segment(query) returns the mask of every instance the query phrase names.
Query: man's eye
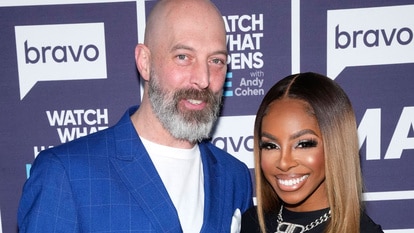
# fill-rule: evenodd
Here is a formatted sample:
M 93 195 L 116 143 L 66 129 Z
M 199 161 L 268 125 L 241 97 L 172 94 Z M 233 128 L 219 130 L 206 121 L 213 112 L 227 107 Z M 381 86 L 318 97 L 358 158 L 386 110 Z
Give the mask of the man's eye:
M 279 148 L 278 145 L 277 145 L 273 143 L 265 142 L 261 142 L 259 146 L 262 151 L 263 149 L 266 150 L 278 149 Z
M 211 61 L 215 64 L 224 64 L 224 61 L 220 59 L 216 58 L 217 59 L 214 59 Z
M 186 59 L 186 55 L 185 55 L 179 54 L 181 55 L 177 55 L 177 58 L 181 60 L 185 60 Z
M 302 140 L 298 142 L 297 147 L 300 148 L 310 148 L 315 147 L 319 144 L 318 143 L 316 140 L 310 139 L 312 140 Z

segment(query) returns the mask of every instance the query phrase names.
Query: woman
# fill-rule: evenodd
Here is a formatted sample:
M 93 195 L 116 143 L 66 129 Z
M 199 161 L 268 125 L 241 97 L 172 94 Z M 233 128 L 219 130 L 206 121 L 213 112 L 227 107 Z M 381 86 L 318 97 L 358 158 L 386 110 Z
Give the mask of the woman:
M 255 173 L 256 181 L 257 209 L 253 207 L 243 214 L 241 232 L 306 232 L 349 233 L 382 232 L 381 227 L 373 222 L 363 211 L 361 198 L 362 192 L 362 179 L 358 152 L 359 150 L 355 116 L 350 101 L 344 91 L 331 79 L 316 73 L 303 73 L 286 77 L 273 86 L 264 97 L 256 116 L 254 135 Z

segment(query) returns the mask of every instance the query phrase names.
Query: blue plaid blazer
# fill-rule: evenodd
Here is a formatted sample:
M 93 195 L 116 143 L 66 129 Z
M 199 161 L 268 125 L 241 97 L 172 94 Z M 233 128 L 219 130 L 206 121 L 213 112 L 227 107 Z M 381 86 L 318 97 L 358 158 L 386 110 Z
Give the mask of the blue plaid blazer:
M 18 211 L 18 224 L 20 232 L 40 233 L 61 232 L 182 232 L 177 212 L 154 166 L 136 132 L 130 119 L 130 115 L 136 111 L 137 107 L 130 108 L 116 125 L 105 130 L 44 151 L 40 153 L 33 164 L 30 177 L 25 183 Z M 234 211 L 238 208 L 242 213 L 252 205 L 252 188 L 250 174 L 246 165 L 227 153 L 217 148 L 209 142 L 203 142 L 199 144 L 203 163 L 205 190 L 205 201 L 204 220 L 201 232 L 229 232 L 231 221 Z

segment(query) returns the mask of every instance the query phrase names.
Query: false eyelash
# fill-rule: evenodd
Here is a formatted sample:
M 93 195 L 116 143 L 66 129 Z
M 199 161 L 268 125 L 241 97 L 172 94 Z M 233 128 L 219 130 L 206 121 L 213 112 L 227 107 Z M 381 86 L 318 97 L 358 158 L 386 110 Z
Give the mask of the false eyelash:
M 318 141 L 313 139 L 307 139 L 305 140 L 300 140 L 297 144 L 297 146 L 300 146 L 302 148 L 309 148 L 316 147 L 318 145 Z
M 259 145 L 259 149 L 263 150 L 262 149 L 268 150 L 275 149 L 278 147 L 276 144 L 268 142 L 260 142 Z

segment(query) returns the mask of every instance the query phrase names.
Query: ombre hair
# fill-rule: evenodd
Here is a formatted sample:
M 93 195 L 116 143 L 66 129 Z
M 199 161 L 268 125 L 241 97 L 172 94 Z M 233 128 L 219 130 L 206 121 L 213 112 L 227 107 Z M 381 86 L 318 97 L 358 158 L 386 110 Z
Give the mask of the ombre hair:
M 265 213 L 280 209 L 281 201 L 265 177 L 261 168 L 261 153 L 259 142 L 261 137 L 263 117 L 267 114 L 269 107 L 274 101 L 286 98 L 297 99 L 306 102 L 313 112 L 320 128 L 324 144 L 325 180 L 328 200 L 332 215 L 325 233 L 359 233 L 362 204 L 361 198 L 363 185 L 360 165 L 358 140 L 355 116 L 351 103 L 343 89 L 331 79 L 316 73 L 302 73 L 288 76 L 276 83 L 266 94 L 257 112 L 254 128 L 254 152 L 257 205 L 259 224 L 262 232 L 266 232 L 264 217 Z

